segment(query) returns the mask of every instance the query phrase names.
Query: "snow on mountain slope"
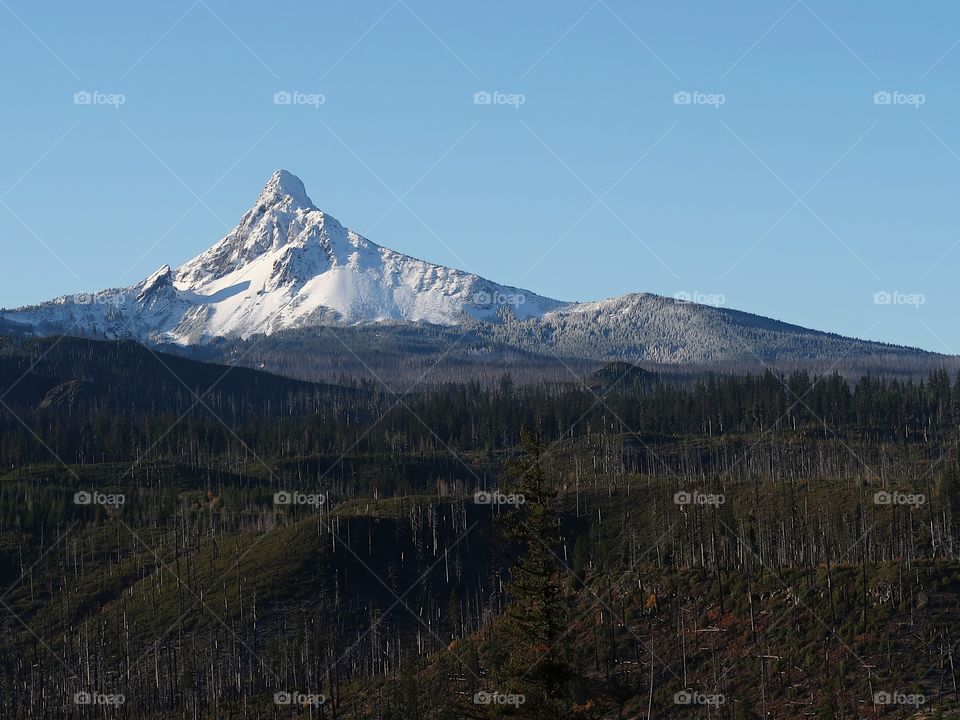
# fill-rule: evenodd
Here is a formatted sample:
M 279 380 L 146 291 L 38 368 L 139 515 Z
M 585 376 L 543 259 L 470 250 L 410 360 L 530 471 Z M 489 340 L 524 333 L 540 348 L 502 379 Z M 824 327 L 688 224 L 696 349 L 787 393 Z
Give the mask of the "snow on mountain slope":
M 635 293 L 598 301 L 572 304 L 530 320 L 514 320 L 485 328 L 485 335 L 494 340 L 540 354 L 571 357 L 588 357 L 662 363 L 711 363 L 731 361 L 750 365 L 785 360 L 815 360 L 870 357 L 883 360 L 933 355 L 924 351 L 862 340 L 809 329 L 737 310 L 698 304 L 647 293 Z
M 913 357 L 929 353 L 818 332 L 742 312 L 690 303 L 650 294 L 631 294 L 597 302 L 567 303 L 498 284 L 469 273 L 423 261 L 382 247 L 346 228 L 313 205 L 300 180 L 284 170 L 276 171 L 235 229 L 209 249 L 175 270 L 166 265 L 135 286 L 84 295 L 67 296 L 35 306 L 0 312 L 0 326 L 12 322 L 38 334 L 61 333 L 193 346 L 217 339 L 242 340 L 252 335 L 309 330 L 325 325 L 363 326 L 370 323 L 417 328 L 426 324 L 471 330 L 476 352 L 488 350 L 482 344 L 520 349 L 533 354 L 599 359 L 616 358 L 670 363 L 859 357 Z
M 34 327 L 39 332 L 67 331 L 109 337 L 129 337 L 156 342 L 196 344 L 214 337 L 246 336 L 329 323 L 401 321 L 454 325 L 471 319 L 498 323 L 505 314 L 522 320 L 564 307 L 565 303 L 488 281 L 475 275 L 406 256 L 367 240 L 315 207 L 298 178 L 281 169 L 273 174 L 254 204 L 234 230 L 208 250 L 173 271 L 166 265 L 136 286 L 88 295 L 67 296 L 35 306 L 0 313 L 2 318 Z

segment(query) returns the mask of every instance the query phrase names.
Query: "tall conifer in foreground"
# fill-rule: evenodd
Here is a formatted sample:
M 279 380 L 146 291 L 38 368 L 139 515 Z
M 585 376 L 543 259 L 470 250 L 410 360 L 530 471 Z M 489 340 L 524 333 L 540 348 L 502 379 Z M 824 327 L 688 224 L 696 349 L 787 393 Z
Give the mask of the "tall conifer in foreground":
M 572 718 L 576 677 L 572 664 L 570 641 L 571 620 L 567 603 L 563 595 L 564 581 L 561 565 L 556 556 L 560 542 L 555 494 L 550 491 L 541 464 L 542 446 L 533 432 L 526 428 L 521 431 L 522 457 L 510 468 L 513 481 L 510 492 L 523 498 L 523 503 L 510 511 L 506 524 L 508 540 L 517 556 L 511 564 L 504 636 L 508 658 L 502 671 L 507 692 L 524 694 L 525 700 L 517 714 L 529 718 Z

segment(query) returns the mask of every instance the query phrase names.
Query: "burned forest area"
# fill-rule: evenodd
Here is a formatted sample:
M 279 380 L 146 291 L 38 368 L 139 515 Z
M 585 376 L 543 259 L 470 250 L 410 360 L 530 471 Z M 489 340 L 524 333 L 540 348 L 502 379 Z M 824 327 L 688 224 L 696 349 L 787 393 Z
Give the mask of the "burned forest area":
M 7 338 L 0 345 L 0 384 L 6 389 L 0 421 L 0 564 L 4 643 L 0 707 L 2 717 L 457 719 L 461 718 L 776 718 L 949 717 L 956 713 L 960 598 L 960 380 L 945 369 L 903 377 L 767 370 L 745 374 L 723 371 L 677 375 L 617 362 L 567 381 L 463 380 L 394 391 L 368 378 L 316 383 L 166 355 L 132 342 Z

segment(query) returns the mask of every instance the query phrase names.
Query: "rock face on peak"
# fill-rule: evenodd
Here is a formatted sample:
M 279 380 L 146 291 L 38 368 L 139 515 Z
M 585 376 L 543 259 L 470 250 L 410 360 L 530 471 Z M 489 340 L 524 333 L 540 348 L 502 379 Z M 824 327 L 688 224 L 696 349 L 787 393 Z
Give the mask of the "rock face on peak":
M 136 300 L 141 303 L 150 298 L 162 293 L 164 289 L 172 286 L 173 277 L 171 269 L 169 265 L 164 265 L 152 275 L 147 278 L 138 286 L 140 290 Z
M 284 202 L 288 202 L 292 205 L 299 207 L 315 208 L 307 193 L 301 180 L 291 173 L 282 169 L 275 171 L 265 186 L 263 191 L 257 201 L 257 205 L 272 205 Z
M 325 325 L 403 324 L 407 331 L 425 324 L 465 329 L 476 338 L 529 353 L 582 358 L 686 363 L 749 360 L 804 360 L 863 356 L 905 358 L 932 354 L 813 331 L 753 315 L 641 293 L 588 303 L 562 302 L 487 280 L 474 274 L 420 260 L 379 245 L 354 232 L 315 206 L 299 178 L 284 170 L 276 170 L 236 227 L 207 250 L 175 270 L 165 265 L 143 281 L 130 287 L 58 298 L 39 305 L 0 312 L 0 326 L 11 326 L 39 334 L 61 333 L 110 338 L 128 338 L 154 344 L 200 345 L 221 338 L 235 340 L 283 331 L 317 332 Z
M 303 238 L 299 236 L 307 216 L 316 213 L 311 219 L 314 227 L 324 225 L 325 215 L 315 208 L 299 178 L 283 170 L 278 170 L 271 177 L 252 207 L 244 215 L 235 229 L 205 252 L 183 265 L 177 272 L 178 285 L 181 289 L 208 283 L 242 268 L 266 253 Z

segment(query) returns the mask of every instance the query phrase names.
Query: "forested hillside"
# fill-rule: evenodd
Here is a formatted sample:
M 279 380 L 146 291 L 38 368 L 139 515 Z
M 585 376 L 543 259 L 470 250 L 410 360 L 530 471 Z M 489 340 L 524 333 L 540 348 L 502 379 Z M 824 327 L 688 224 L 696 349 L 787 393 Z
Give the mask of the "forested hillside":
M 51 338 L 4 340 L 0 356 L 0 510 L 0 574 L 5 645 L 0 702 L 3 717 L 251 717 L 398 718 L 895 717 L 954 712 L 960 592 L 960 381 L 943 369 L 919 380 L 790 373 L 680 375 L 616 363 L 568 382 L 519 382 L 506 373 L 495 382 L 471 380 L 393 392 L 373 378 L 324 385 L 160 354 L 135 344 Z

